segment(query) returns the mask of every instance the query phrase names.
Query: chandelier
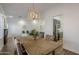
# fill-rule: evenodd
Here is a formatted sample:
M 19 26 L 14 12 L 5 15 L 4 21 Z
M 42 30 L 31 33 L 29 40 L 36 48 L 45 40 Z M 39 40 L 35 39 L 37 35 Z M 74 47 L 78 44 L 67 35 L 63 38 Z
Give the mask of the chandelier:
M 29 8 L 29 16 L 32 20 L 36 20 L 40 18 L 40 14 L 37 8 L 36 9 L 33 2 L 33 7 L 31 8 Z

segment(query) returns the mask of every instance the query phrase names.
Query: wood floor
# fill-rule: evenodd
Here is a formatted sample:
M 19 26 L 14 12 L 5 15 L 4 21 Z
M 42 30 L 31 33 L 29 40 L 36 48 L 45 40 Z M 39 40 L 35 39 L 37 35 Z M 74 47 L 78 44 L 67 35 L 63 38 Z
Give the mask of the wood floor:
M 7 47 L 6 46 L 2 50 L 1 52 L 6 52 L 6 53 L 0 53 L 0 55 L 6 55 L 7 54 L 9 55 L 9 53 L 7 53 L 7 51 L 12 52 L 13 53 L 14 51 L 13 51 L 13 48 L 12 48 L 13 46 L 8 47 L 8 49 L 10 49 L 10 50 L 7 50 Z M 63 49 L 63 53 L 60 54 L 59 55 L 79 55 L 79 54 L 77 54 L 73 52 L 65 49 Z M 9 41 L 9 45 L 13 43 L 10 43 L 10 41 Z M 11 50 L 11 51 L 10 51 Z
M 65 49 L 63 49 L 64 55 L 79 55 L 79 54 L 75 53 Z
M 79 55 L 79 54 L 75 53 L 65 49 L 63 49 L 63 53 L 59 54 L 60 55 Z M 7 55 L 5 53 L 1 53 L 0 55 Z M 3 51 L 6 50 L 5 48 Z M 8 55 L 9 55 L 9 54 L 8 53 Z

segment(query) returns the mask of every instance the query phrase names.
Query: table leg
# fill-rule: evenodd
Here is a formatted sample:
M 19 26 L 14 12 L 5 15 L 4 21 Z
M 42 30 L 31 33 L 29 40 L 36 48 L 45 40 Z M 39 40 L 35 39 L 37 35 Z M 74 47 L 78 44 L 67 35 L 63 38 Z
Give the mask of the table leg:
M 55 55 L 55 51 L 54 52 L 53 50 L 52 55 Z

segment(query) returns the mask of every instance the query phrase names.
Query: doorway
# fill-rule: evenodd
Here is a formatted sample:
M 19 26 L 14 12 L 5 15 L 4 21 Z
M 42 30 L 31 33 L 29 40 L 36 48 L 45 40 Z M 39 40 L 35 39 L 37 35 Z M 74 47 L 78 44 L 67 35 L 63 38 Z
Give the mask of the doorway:
M 63 36 L 62 25 L 61 16 L 56 16 L 54 17 L 53 18 L 53 33 L 54 41 L 57 41 L 63 38 Z

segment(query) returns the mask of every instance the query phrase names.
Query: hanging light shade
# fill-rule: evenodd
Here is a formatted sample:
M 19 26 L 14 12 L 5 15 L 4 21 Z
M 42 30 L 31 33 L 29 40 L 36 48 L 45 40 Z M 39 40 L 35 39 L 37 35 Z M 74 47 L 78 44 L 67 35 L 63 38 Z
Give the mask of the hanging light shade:
M 29 8 L 29 17 L 34 20 L 36 20 L 40 18 L 40 14 L 38 10 L 35 8 L 34 3 L 33 4 L 33 8 Z

